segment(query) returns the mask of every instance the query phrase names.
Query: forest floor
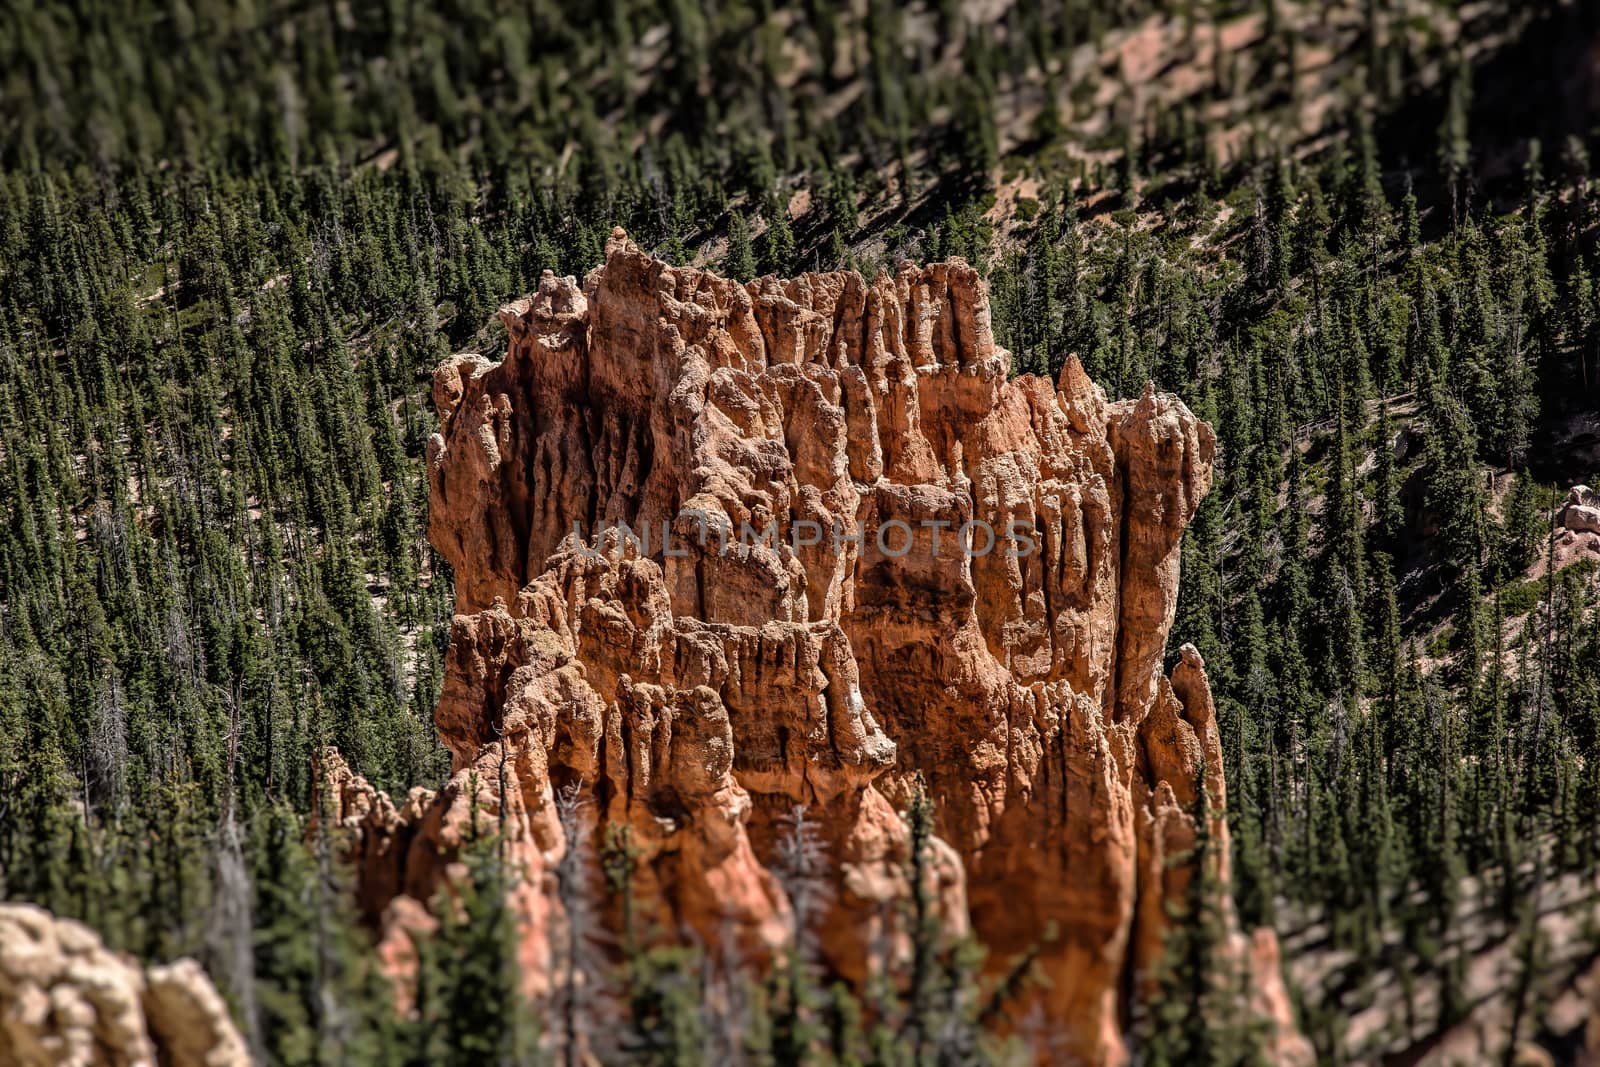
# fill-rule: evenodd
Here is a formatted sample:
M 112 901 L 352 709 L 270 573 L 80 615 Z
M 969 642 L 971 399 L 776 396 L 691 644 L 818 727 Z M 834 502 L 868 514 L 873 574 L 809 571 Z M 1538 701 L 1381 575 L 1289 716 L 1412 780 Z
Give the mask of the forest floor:
M 1514 1003 L 1504 992 L 1515 988 L 1525 966 L 1527 940 L 1505 916 L 1494 899 L 1496 888 L 1475 877 L 1465 879 L 1456 916 L 1434 953 L 1439 960 L 1465 953 L 1458 999 L 1466 1012 L 1458 1021 L 1441 1023 L 1441 1008 L 1445 1004 L 1444 967 L 1424 965 L 1395 923 L 1386 928 L 1379 960 L 1363 960 L 1355 950 L 1333 947 L 1326 920 L 1288 922 L 1283 940 L 1288 976 L 1296 988 L 1337 1004 L 1343 1015 L 1343 1043 L 1350 1063 L 1402 1067 L 1440 1067 L 1493 1062 L 1503 1055 Z M 1537 891 L 1538 945 L 1525 1021 L 1520 1024 L 1521 1044 L 1536 1043 L 1557 1062 L 1564 1062 L 1581 1043 L 1592 1007 L 1593 968 L 1600 955 L 1600 879 L 1594 871 L 1547 877 Z

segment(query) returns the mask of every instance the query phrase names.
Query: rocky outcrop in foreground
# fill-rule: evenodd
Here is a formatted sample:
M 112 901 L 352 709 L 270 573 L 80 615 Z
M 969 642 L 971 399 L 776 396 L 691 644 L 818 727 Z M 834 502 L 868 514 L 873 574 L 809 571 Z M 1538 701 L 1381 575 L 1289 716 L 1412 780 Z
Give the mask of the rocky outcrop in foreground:
M 0 903 L 0 1067 L 248 1067 L 251 1061 L 224 1002 L 198 964 L 188 958 L 144 970 L 127 957 L 108 951 L 94 932 L 77 921 L 56 918 L 34 905 Z
M 443 428 L 429 444 L 432 542 L 454 569 L 458 604 L 436 723 L 456 771 L 439 795 L 417 792 L 398 808 L 340 766 L 334 820 L 359 829 L 363 902 L 397 961 L 462 843 L 472 810 L 503 824 L 529 877 L 519 891 L 524 972 L 534 993 L 547 986 L 564 920 L 554 872 L 571 843 L 558 810 L 568 795 L 589 832 L 625 824 L 641 854 L 636 881 L 658 927 L 761 960 L 789 936 L 791 905 L 775 872 L 775 843 L 797 805 L 821 828 L 834 883 L 817 929 L 825 964 L 850 981 L 893 963 L 910 834 L 900 813 L 921 777 L 938 811 L 932 877 L 946 927 L 975 930 L 997 967 L 1035 945 L 1048 983 L 1032 990 L 1054 1042 L 1040 1054 L 1054 1062 L 1125 1063 L 1125 1027 L 1159 957 L 1170 910 L 1184 895 L 1201 768 L 1216 812 L 1226 803 L 1220 744 L 1203 662 L 1185 647 L 1169 679 L 1162 662 L 1176 603 L 1180 536 L 1211 481 L 1213 432 L 1171 395 L 1111 403 L 1071 359 L 1057 382 L 1009 375 L 1009 354 L 994 344 L 983 282 L 959 260 L 865 280 L 853 272 L 739 283 L 650 259 L 618 232 L 583 284 L 545 274 L 535 294 L 501 311 L 510 343 L 503 363 L 459 355 L 437 370 L 433 389 Z M 1254 1002 L 1279 1033 L 1281 1062 L 1310 1060 L 1289 1021 L 1270 930 L 1247 937 L 1222 902 L 1237 960 L 1256 963 Z

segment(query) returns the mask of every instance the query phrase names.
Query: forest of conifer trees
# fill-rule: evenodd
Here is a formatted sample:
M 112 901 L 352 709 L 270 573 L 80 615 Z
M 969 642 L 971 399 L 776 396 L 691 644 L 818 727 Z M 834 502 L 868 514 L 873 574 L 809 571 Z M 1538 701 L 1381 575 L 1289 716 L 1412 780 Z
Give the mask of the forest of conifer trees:
M 979 945 L 945 943 L 915 907 L 900 919 L 920 952 L 910 985 L 851 993 L 808 959 L 803 914 L 791 957 L 762 979 L 721 972 L 696 952 L 625 943 L 601 960 L 574 953 L 564 990 L 537 1012 L 516 996 L 502 897 L 511 878 L 487 822 L 462 902 L 421 961 L 414 1013 L 394 1013 L 334 842 L 309 834 L 315 756 L 330 746 L 392 796 L 440 783 L 452 768 L 431 724 L 451 625 L 451 573 L 425 540 L 431 369 L 452 351 L 504 349 L 494 309 L 534 288 L 543 269 L 583 276 L 617 224 L 657 256 L 734 276 L 965 257 L 988 279 L 996 333 L 1019 371 L 1056 375 L 1071 352 L 1112 398 L 1169 389 L 1217 428 L 1217 482 L 1184 539 L 1179 610 L 1168 651 L 1192 641 L 1207 662 L 1222 727 L 1235 900 L 1242 919 L 1280 930 L 1303 1028 L 1323 1063 L 1366 1062 L 1416 1046 L 1494 1001 L 1505 1040 L 1575 1054 L 1545 1011 L 1600 954 L 1590 895 L 1600 870 L 1600 558 L 1561 556 L 1555 538 L 1568 487 L 1600 479 L 1600 188 L 1591 159 L 1600 112 L 1550 104 L 1539 125 L 1515 122 L 1503 53 L 1544 55 L 1553 39 L 1600 40 L 1588 7 L 1371 2 L 1319 21 L 1280 0 L 1034 5 L 682 3 L 531 4 L 197 0 L 171 5 L 27 2 L 0 16 L 0 898 L 39 902 L 143 960 L 197 956 L 222 990 L 254 1054 L 269 1063 L 575 1063 L 568 1027 L 621 1063 L 895 1064 L 1013 1062 L 1028 1027 L 990 1036 L 1028 962 L 998 984 L 977 978 Z M 1135 121 L 1099 111 L 1067 58 L 1151 19 L 1224 23 L 1266 10 L 1250 78 L 1206 70 L 1200 92 Z M 1226 976 L 1209 971 L 1204 886 L 1173 945 L 1141 1063 L 1261 1063 Z M 1304 107 L 1296 56 L 1316 47 L 1345 71 L 1312 137 L 1283 133 Z M 597 873 L 566 871 L 563 892 L 631 894 L 626 836 L 586 843 Z M 787 876 L 803 887 L 821 858 L 797 813 Z M 1484 987 L 1472 962 L 1492 952 L 1513 978 Z M 906 814 L 914 836 L 931 833 L 925 797 Z

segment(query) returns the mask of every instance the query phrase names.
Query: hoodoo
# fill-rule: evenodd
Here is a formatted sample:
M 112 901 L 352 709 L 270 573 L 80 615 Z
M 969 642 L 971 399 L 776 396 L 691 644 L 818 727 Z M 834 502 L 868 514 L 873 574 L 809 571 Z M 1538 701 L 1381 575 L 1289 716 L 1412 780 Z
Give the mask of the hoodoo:
M 772 868 L 783 821 L 799 805 L 821 830 L 834 884 L 818 932 L 824 964 L 857 982 L 892 955 L 910 835 L 900 812 L 921 780 L 937 811 L 932 873 L 941 920 L 988 945 L 994 966 L 1034 946 L 1047 981 L 1028 991 L 1046 1020 L 1051 1062 L 1125 1063 L 1127 1028 L 1158 961 L 1173 903 L 1186 893 L 1201 776 L 1210 801 L 1217 885 L 1228 878 L 1220 740 L 1203 663 L 1191 646 L 1162 669 L 1177 597 L 1180 536 L 1212 480 L 1213 430 L 1169 394 L 1112 403 L 1070 357 L 1058 380 L 1009 376 L 1010 355 L 994 343 L 983 281 L 960 260 L 866 278 L 847 271 L 741 283 L 652 259 L 615 231 L 603 264 L 582 282 L 545 273 L 535 293 L 500 312 L 510 338 L 503 362 L 458 355 L 434 374 L 441 430 L 429 443 L 432 543 L 454 569 L 457 604 L 437 725 L 455 768 L 439 796 L 418 791 L 398 808 L 333 763 L 337 820 L 360 828 L 361 897 L 397 957 L 453 860 L 474 809 L 504 826 L 525 875 L 517 891 L 527 988 L 546 988 L 563 915 L 553 873 L 569 843 L 557 811 L 565 795 L 592 829 L 625 824 L 638 851 L 636 886 L 658 929 L 762 958 L 788 937 L 790 904 Z M 1310 1049 L 1293 1031 L 1271 931 L 1242 932 L 1223 891 L 1217 905 L 1283 1063 L 1310 1062 Z

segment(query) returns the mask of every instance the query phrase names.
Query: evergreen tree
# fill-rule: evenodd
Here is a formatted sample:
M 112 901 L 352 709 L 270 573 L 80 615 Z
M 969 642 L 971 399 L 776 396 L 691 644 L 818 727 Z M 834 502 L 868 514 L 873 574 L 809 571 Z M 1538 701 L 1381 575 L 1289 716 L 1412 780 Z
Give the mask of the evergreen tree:
M 724 273 L 729 277 L 742 282 L 749 281 L 755 277 L 756 265 L 755 254 L 748 227 L 742 214 L 736 211 L 730 216 L 727 254 L 723 266 Z
M 536 1040 L 527 1003 L 518 989 L 514 951 L 520 937 L 517 921 L 507 899 L 517 876 L 505 859 L 503 843 L 497 834 L 485 834 L 466 849 L 467 878 L 457 887 L 456 899 L 440 901 L 441 925 L 436 936 L 424 944 L 423 963 L 431 987 L 426 1017 L 431 1053 L 437 1063 L 519 1065 L 536 1063 Z

